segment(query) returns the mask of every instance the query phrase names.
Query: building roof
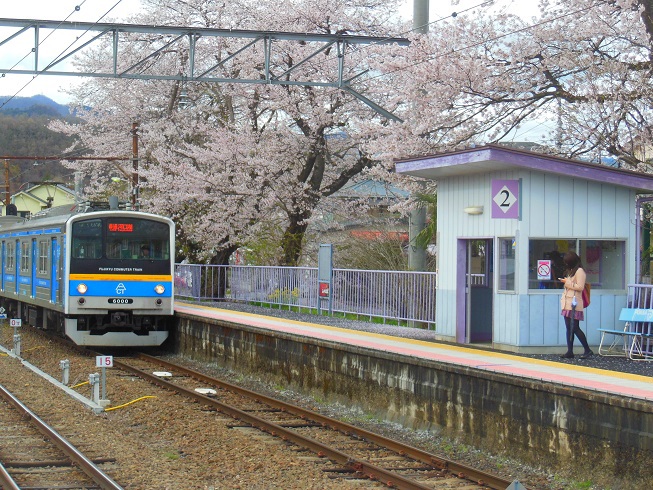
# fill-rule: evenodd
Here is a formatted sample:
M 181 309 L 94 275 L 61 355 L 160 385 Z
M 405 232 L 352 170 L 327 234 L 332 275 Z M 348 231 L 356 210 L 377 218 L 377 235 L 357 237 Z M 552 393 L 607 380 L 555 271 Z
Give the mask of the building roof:
M 441 178 L 480 173 L 520 169 L 528 169 L 537 171 L 621 186 L 635 189 L 641 193 L 653 193 L 653 174 L 642 173 L 584 161 L 568 159 L 495 145 L 487 145 L 481 147 L 419 157 L 395 160 L 397 173 L 434 180 Z
M 47 196 L 52 198 L 62 196 L 66 196 L 71 198 L 75 198 L 75 192 L 60 182 L 49 182 L 33 183 L 29 182 L 26 190 L 20 190 L 11 196 L 13 200 L 23 196 L 38 202 L 45 204 L 47 204 L 47 200 L 43 199 L 36 194 L 37 190 L 46 189 Z
M 356 198 L 397 199 L 405 199 L 409 197 L 409 193 L 403 190 L 398 188 L 387 182 L 383 182 L 370 179 L 365 179 L 357 182 L 347 184 L 335 194 L 336 197 L 345 198 Z

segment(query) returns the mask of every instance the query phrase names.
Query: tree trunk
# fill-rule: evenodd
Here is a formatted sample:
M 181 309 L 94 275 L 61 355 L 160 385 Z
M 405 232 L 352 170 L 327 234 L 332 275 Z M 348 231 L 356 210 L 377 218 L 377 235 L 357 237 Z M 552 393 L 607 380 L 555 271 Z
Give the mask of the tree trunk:
M 205 284 L 207 284 L 207 290 L 210 290 L 213 298 L 220 299 L 224 299 L 229 286 L 228 282 L 227 269 L 226 267 L 217 267 L 208 269 L 206 273 L 212 276 L 203 278 Z M 228 247 L 217 252 L 210 260 L 210 264 L 224 266 L 229 265 L 229 259 L 238 247 L 234 245 Z
M 283 263 L 280 265 L 291 266 L 297 266 L 301 256 L 303 240 L 308 226 L 306 219 L 307 217 L 303 216 L 290 216 L 290 222 L 284 232 L 281 244 L 283 252 Z

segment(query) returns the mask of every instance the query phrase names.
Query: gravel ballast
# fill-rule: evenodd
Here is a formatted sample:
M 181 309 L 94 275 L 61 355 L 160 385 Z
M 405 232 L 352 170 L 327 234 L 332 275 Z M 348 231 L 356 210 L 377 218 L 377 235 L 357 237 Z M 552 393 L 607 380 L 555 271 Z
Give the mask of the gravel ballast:
M 156 396 L 98 416 L 23 367 L 17 360 L 0 355 L 0 382 L 21 397 L 38 413 L 80 447 L 87 448 L 98 457 L 116 457 L 115 474 L 110 466 L 107 471 L 127 489 L 269 489 L 276 488 L 299 489 L 324 489 L 357 488 L 352 483 L 331 479 L 315 465 L 306 467 L 297 450 L 272 441 L 262 442 L 246 432 L 229 429 L 226 422 L 216 421 L 216 415 L 201 408 L 198 404 L 183 401 L 176 395 L 156 389 L 145 382 L 109 369 L 108 396 L 113 407 L 146 396 Z M 573 481 L 573 475 L 553 475 L 545 468 L 534 468 L 512 459 L 485 454 L 471 447 L 429 432 L 408 430 L 400 426 L 373 419 L 351 407 L 321 403 L 302 394 L 266 384 L 255 378 L 228 371 L 215 364 L 207 365 L 172 356 L 171 360 L 201 371 L 223 377 L 228 381 L 321 412 L 447 458 L 521 482 L 533 489 L 549 490 L 575 487 L 582 483 Z M 71 383 L 86 381 L 90 373 L 97 372 L 93 359 L 77 357 L 25 328 L 22 347 L 24 358 L 43 369 L 55 378 L 60 379 L 59 361 L 68 356 L 71 360 Z M 266 315 L 432 341 L 433 331 L 392 326 L 243 305 L 219 303 L 214 306 Z M 623 359 L 595 356 L 585 361 L 577 359 L 567 361 L 595 367 L 651 376 L 650 364 Z M 1 344 L 8 348 L 12 345 L 12 328 L 2 327 Z M 558 355 L 534 355 L 529 357 L 559 361 Z M 91 389 L 86 386 L 77 389 L 88 396 Z M 362 488 L 382 488 L 368 481 Z M 601 489 L 584 482 L 582 488 Z

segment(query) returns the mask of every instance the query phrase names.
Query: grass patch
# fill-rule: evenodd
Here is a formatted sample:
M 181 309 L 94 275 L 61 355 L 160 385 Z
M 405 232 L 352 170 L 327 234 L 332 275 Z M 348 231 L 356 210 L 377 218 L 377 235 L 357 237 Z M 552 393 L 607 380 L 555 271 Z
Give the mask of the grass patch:
M 168 450 L 164 451 L 163 456 L 169 460 L 173 460 L 171 461 L 177 460 L 181 457 L 180 456 L 178 452 L 174 450 Z

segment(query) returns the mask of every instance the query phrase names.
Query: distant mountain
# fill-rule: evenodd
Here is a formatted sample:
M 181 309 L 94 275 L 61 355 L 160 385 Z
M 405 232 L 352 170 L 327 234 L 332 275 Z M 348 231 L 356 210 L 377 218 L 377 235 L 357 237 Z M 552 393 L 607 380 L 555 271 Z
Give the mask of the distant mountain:
M 42 95 L 37 95 L 29 97 L 20 97 L 0 96 L 0 114 L 11 115 L 43 116 L 60 117 L 70 115 L 68 107 L 57 103 L 46 96 Z

